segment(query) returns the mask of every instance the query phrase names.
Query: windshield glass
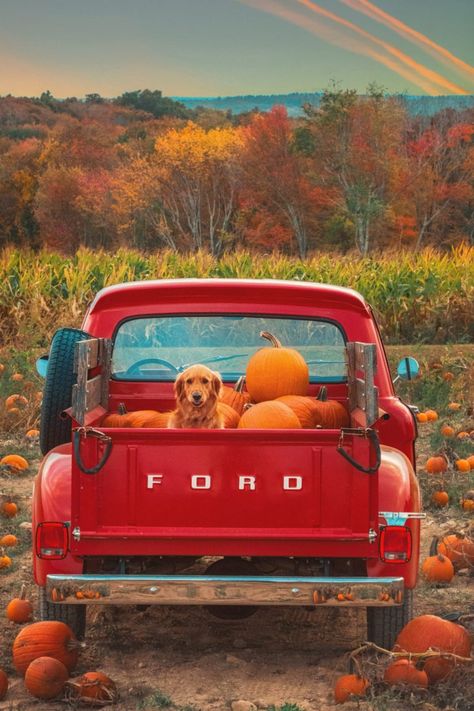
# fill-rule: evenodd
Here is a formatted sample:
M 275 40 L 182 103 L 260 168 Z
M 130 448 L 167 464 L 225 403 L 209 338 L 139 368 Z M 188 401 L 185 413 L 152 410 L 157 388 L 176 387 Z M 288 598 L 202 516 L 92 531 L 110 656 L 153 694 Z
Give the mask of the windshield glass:
M 205 364 L 220 373 L 224 380 L 234 380 L 245 373 L 249 357 L 257 350 L 270 344 L 259 336 L 261 331 L 268 331 L 278 338 L 284 347 L 291 347 L 300 352 L 309 366 L 310 382 L 340 382 L 346 379 L 345 344 L 343 333 L 335 323 L 327 321 L 266 316 L 207 315 L 165 316 L 140 318 L 124 322 L 117 331 L 113 347 L 112 374 L 116 379 L 137 380 L 174 380 L 177 374 L 190 365 L 198 363 Z

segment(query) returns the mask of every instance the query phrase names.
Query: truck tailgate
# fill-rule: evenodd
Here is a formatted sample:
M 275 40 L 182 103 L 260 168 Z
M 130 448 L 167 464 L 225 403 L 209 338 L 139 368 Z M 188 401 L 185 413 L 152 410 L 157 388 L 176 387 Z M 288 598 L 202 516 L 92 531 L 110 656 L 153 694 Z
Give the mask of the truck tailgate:
M 339 430 L 190 430 L 104 429 L 112 441 L 110 455 L 103 467 L 95 474 L 85 474 L 83 469 L 92 467 L 102 458 L 103 446 L 96 437 L 83 434 L 80 438 L 81 469 L 73 455 L 71 538 L 71 551 L 78 555 L 256 555 L 335 556 L 356 557 L 377 555 L 370 531 L 377 529 L 378 475 L 362 473 L 336 452 L 339 439 Z M 345 437 L 344 447 L 355 460 L 367 467 L 372 457 L 369 441 L 361 436 Z

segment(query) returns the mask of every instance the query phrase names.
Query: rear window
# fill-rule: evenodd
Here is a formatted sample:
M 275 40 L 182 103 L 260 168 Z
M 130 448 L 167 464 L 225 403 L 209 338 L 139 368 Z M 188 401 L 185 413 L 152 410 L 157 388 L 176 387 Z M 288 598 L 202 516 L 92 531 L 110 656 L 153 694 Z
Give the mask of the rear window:
M 219 372 L 225 381 L 233 381 L 245 373 L 249 357 L 258 349 L 271 344 L 260 337 L 260 332 L 269 331 L 279 339 L 283 346 L 291 347 L 299 351 L 309 366 L 310 382 L 341 382 L 346 379 L 345 342 L 343 332 L 337 324 L 328 321 L 265 316 L 217 315 L 154 316 L 129 320 L 121 324 L 115 336 L 112 361 L 112 374 L 115 379 L 126 380 L 174 380 L 177 374 L 190 365 L 198 363 L 204 364 Z

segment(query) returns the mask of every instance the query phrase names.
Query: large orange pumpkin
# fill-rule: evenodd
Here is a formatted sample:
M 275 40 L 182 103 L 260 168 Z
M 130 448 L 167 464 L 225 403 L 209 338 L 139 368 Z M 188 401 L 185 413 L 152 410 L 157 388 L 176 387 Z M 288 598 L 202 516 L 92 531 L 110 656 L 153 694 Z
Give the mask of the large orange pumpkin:
M 108 413 L 101 421 L 101 426 L 114 428 L 117 427 L 128 427 L 128 418 L 129 414 L 126 408 L 124 403 L 119 403 L 117 410 L 117 412 Z
M 127 427 L 140 428 L 154 426 L 156 427 L 158 425 L 150 425 L 149 422 L 156 422 L 163 419 L 163 413 L 153 410 L 140 410 L 138 411 L 130 412 L 127 417 Z
M 316 399 L 308 396 L 289 395 L 285 395 L 277 398 L 277 401 L 283 403 L 289 407 L 299 419 L 302 428 L 311 428 L 315 427 L 315 421 L 318 408 Z
M 272 348 L 265 347 L 260 349 L 249 358 L 246 373 L 246 383 L 251 399 L 257 403 L 274 399 L 284 395 L 306 395 L 309 381 L 309 369 L 302 355 L 294 349 L 283 347 L 281 343 L 273 334 L 263 331 L 260 336 L 270 341 Z
M 250 402 L 250 396 L 248 392 L 244 392 L 243 387 L 244 389 L 245 379 L 242 375 L 236 382 L 234 387 L 224 386 L 221 388 L 220 400 L 231 407 L 237 412 L 239 416 L 243 413 L 245 405 Z
M 217 406 L 217 410 L 219 414 L 222 418 L 224 423 L 224 428 L 237 428 L 239 424 L 240 417 L 237 411 L 231 406 L 225 402 L 218 402 Z
M 428 685 L 428 677 L 425 671 L 417 669 L 414 662 L 410 661 L 407 659 L 398 659 L 386 668 L 384 674 L 384 681 L 390 685 L 405 684 L 412 686 L 420 686 L 426 688 Z
M 428 473 L 442 473 L 446 471 L 448 467 L 447 459 L 443 456 L 433 456 L 428 459 L 425 465 L 425 468 Z
M 471 646 L 470 636 L 467 630 L 462 626 L 434 615 L 426 614 L 412 619 L 401 631 L 395 641 L 394 651 L 400 651 L 416 653 L 421 653 L 431 649 L 435 651 L 453 653 L 460 656 L 468 658 L 470 654 Z M 451 672 L 455 665 L 455 661 L 450 659 L 427 659 L 424 668 L 431 683 L 439 680 Z
M 315 401 L 316 407 L 314 422 L 314 427 L 321 427 L 327 429 L 338 429 L 349 426 L 350 422 L 349 414 L 343 404 L 336 400 L 327 400 L 327 389 L 323 386 Z
M 275 400 L 259 403 L 254 405 L 244 412 L 239 422 L 238 427 L 248 429 L 301 429 L 301 424 L 294 412 L 288 406 L 281 402 Z
M 145 416 L 144 415 L 142 421 L 141 419 L 142 424 L 137 424 L 141 421 L 138 417 L 136 421 L 137 423 L 132 426 L 136 427 L 157 428 L 167 428 L 171 412 L 157 412 L 153 415 Z M 147 410 L 142 412 L 148 412 Z
M 68 670 L 64 664 L 55 658 L 44 656 L 34 659 L 28 666 L 25 673 L 25 686 L 32 696 L 39 699 L 49 700 L 59 696 L 62 692 L 69 675 Z
M 26 470 L 29 466 L 29 462 L 25 458 L 20 455 L 14 454 L 10 454 L 3 457 L 0 461 L 0 466 L 4 466 L 13 471 L 21 471 Z
M 59 660 L 71 671 L 76 666 L 78 659 L 78 651 L 81 645 L 76 639 L 71 629 L 65 623 L 58 621 L 42 621 L 28 625 L 21 630 L 15 639 L 13 645 L 13 662 L 19 674 L 24 674 L 29 665 L 33 660 L 43 656 L 49 656 Z

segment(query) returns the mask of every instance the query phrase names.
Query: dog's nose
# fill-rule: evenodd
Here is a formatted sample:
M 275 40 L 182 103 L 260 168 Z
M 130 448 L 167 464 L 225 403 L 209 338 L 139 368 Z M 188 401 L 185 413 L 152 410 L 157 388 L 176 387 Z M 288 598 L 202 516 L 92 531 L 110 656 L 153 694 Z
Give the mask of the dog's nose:
M 202 398 L 202 394 L 200 392 L 196 391 L 197 392 L 193 392 L 192 395 L 193 400 L 195 403 L 199 403 L 200 402 Z

